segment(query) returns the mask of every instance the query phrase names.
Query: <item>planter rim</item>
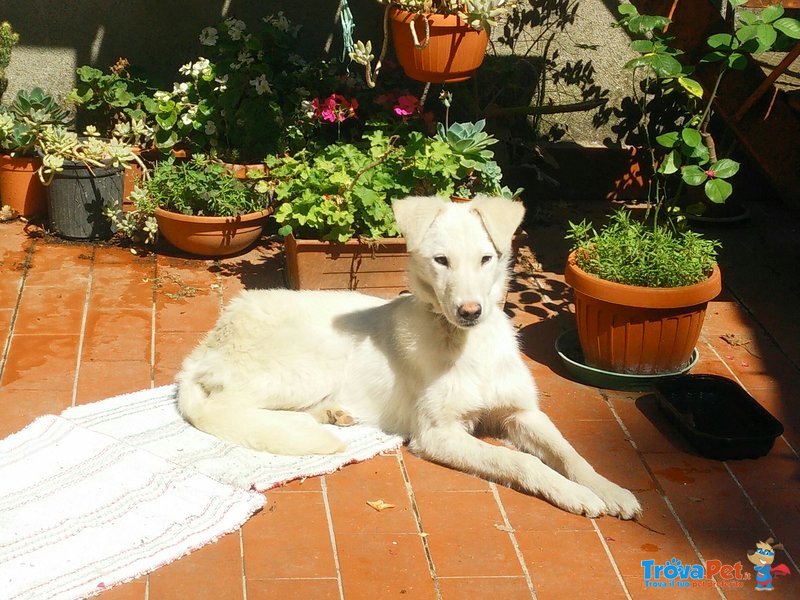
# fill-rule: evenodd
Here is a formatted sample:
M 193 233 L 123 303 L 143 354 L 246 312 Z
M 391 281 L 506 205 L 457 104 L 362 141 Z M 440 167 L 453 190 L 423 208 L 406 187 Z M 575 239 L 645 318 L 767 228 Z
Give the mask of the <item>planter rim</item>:
M 155 210 L 155 215 L 171 219 L 177 221 L 193 223 L 225 224 L 233 222 L 239 222 L 243 223 L 268 217 L 272 211 L 269 207 L 261 211 L 235 216 L 204 216 L 188 215 L 166 210 L 157 206 Z
M 35 156 L 12 156 L 9 154 L 0 152 L 0 164 L 7 165 L 19 165 L 32 166 L 41 164 L 41 159 Z
M 712 273 L 706 280 L 688 286 L 664 288 L 643 287 L 607 281 L 586 272 L 575 263 L 575 253 L 571 252 L 568 258 L 565 273 L 565 281 L 576 291 L 601 301 L 644 308 L 675 308 L 692 306 L 706 303 L 716 297 L 721 291 L 721 275 L 718 265 L 714 263 Z
M 290 233 L 285 239 L 295 244 L 301 244 L 307 246 L 332 247 L 333 246 L 348 245 L 352 246 L 373 244 L 378 245 L 406 245 L 406 240 L 402 237 L 387 237 L 377 238 L 369 240 L 356 238 L 352 238 L 344 242 L 329 241 L 310 238 L 299 238 Z
M 440 26 L 465 28 L 477 32 L 482 30 L 475 30 L 465 21 L 454 14 L 445 14 L 434 12 L 413 12 L 405 10 L 395 5 L 391 5 L 389 9 L 389 15 L 393 20 L 402 21 L 406 21 L 413 20 L 420 16 L 433 21 L 431 25 L 435 27 L 442 27 Z

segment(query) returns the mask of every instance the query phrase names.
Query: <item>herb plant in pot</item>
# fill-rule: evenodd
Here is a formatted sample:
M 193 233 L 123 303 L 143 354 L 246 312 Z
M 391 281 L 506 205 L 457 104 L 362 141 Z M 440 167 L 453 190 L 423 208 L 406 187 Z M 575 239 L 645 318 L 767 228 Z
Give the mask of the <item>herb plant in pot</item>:
M 0 203 L 8 205 L 17 213 L 25 217 L 29 217 L 45 213 L 47 208 L 45 189 L 37 176 L 37 172 L 41 165 L 41 159 L 35 150 L 42 131 L 47 125 L 67 125 L 71 120 L 67 110 L 54 101 L 54 99 L 38 87 L 29 91 L 21 90 L 8 109 L 0 109 Z
M 154 215 L 160 232 L 172 245 L 186 252 L 202 256 L 223 256 L 236 254 L 246 249 L 259 239 L 265 222 L 270 213 L 267 196 L 258 191 L 258 182 L 249 183 L 235 177 L 219 163 L 203 155 L 195 155 L 190 161 L 176 162 L 172 157 L 160 163 L 153 169 L 152 175 L 143 185 L 143 194 L 137 194 L 136 211 L 143 216 Z

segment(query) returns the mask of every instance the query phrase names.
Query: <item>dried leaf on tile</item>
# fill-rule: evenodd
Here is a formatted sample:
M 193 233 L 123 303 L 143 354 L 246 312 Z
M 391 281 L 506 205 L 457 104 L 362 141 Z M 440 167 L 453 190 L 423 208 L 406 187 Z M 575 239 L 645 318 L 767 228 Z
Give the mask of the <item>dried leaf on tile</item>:
M 511 527 L 510 527 L 503 525 L 498 524 L 494 524 L 494 527 L 500 531 L 506 532 L 509 533 L 514 533 L 515 530 Z
M 368 501 L 366 502 L 370 507 L 379 512 L 388 509 L 395 508 L 395 505 L 387 503 L 383 500 L 376 500 L 372 501 Z

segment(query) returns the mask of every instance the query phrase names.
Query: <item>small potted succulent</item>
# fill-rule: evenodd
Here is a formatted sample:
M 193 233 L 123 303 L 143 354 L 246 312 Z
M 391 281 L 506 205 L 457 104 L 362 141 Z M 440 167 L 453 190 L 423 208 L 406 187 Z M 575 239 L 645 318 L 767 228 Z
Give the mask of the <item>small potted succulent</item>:
M 8 81 L 6 75 L 6 70 L 10 63 L 12 48 L 18 44 L 19 40 L 19 34 L 15 32 L 9 22 L 3 21 L 0 25 L 0 101 L 8 85 Z
M 483 61 L 489 40 L 489 34 L 493 26 L 517 6 L 516 0 L 377 0 L 386 5 L 384 21 L 384 42 L 383 49 L 374 70 L 376 76 L 384 59 L 390 23 L 393 43 L 396 57 L 408 77 L 424 82 L 443 83 L 453 83 L 468 80 Z M 374 79 L 372 64 L 374 59 L 371 42 L 358 41 L 355 45 L 350 57 L 367 68 L 367 80 L 371 85 Z
M 35 88 L 29 91 L 21 89 L 8 109 L 0 109 L 0 198 L 3 204 L 10 206 L 14 212 L 25 217 L 44 214 L 46 210 L 46 197 L 45 190 L 37 176 L 37 172 L 41 165 L 41 159 L 36 150 L 39 138 L 44 128 L 50 125 L 67 125 L 72 121 L 68 111 L 40 88 Z
M 435 138 L 416 131 L 406 131 L 387 136 L 383 129 L 374 130 L 357 143 L 336 142 L 316 153 L 304 152 L 271 160 L 268 181 L 277 204 L 274 218 L 280 226 L 279 232 L 286 237 L 287 271 L 289 282 L 294 288 L 329 289 L 360 289 L 383 295 L 393 295 L 405 288 L 405 242 L 399 235 L 391 209 L 391 200 L 411 195 L 424 195 L 467 198 L 480 193 L 513 197 L 519 194 L 501 186 L 502 173 L 489 147 L 498 141 L 483 131 L 484 121 L 441 126 Z
M 133 192 L 135 211 L 127 217 L 127 224 L 122 227 L 127 233 L 136 228 L 130 226 L 131 221 L 137 222 L 153 241 L 153 216 L 157 224 L 159 233 L 175 247 L 186 252 L 202 256 L 222 256 L 236 254 L 246 249 L 259 239 L 265 222 L 271 211 L 265 189 L 259 180 L 243 180 L 236 177 L 219 162 L 201 154 L 197 154 L 187 161 L 177 161 L 171 157 L 157 164 L 148 179 Z
M 116 139 L 106 139 L 93 135 L 81 136 L 60 126 L 47 125 L 41 132 L 37 140 L 37 148 L 40 154 L 42 163 L 38 170 L 39 180 L 47 187 L 47 209 L 50 228 L 57 234 L 70 239 L 109 239 L 115 231 L 113 223 L 107 216 L 108 209 L 121 212 L 123 188 L 123 171 L 128 163 L 140 161 L 130 146 Z

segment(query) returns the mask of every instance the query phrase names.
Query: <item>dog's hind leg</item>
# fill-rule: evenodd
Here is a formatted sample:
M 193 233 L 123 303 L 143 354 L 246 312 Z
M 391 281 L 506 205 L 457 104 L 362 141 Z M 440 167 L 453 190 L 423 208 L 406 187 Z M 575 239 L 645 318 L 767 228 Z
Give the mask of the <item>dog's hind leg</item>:
M 199 384 L 188 377 L 179 377 L 178 406 L 184 417 L 198 429 L 226 440 L 252 449 L 285 455 L 330 454 L 342 451 L 346 446 L 345 442 L 324 427 L 309 414 L 290 410 L 267 410 L 242 403 L 236 392 L 224 390 L 209 392 Z
M 410 449 L 421 457 L 488 480 L 520 489 L 524 492 L 542 497 L 561 509 L 577 514 L 595 517 L 606 513 L 606 504 L 590 489 L 566 478 L 546 465 L 537 457 L 502 446 L 494 446 L 474 437 L 458 423 L 444 426 L 424 427 L 410 441 Z
M 636 518 L 641 514 L 641 508 L 639 502 L 631 492 L 615 484 L 599 474 L 595 470 L 566 440 L 546 414 L 537 409 L 518 410 L 504 421 L 505 429 L 509 439 L 517 448 L 541 458 L 543 462 L 571 480 L 589 488 L 603 500 L 607 507 L 607 514 L 626 519 Z

